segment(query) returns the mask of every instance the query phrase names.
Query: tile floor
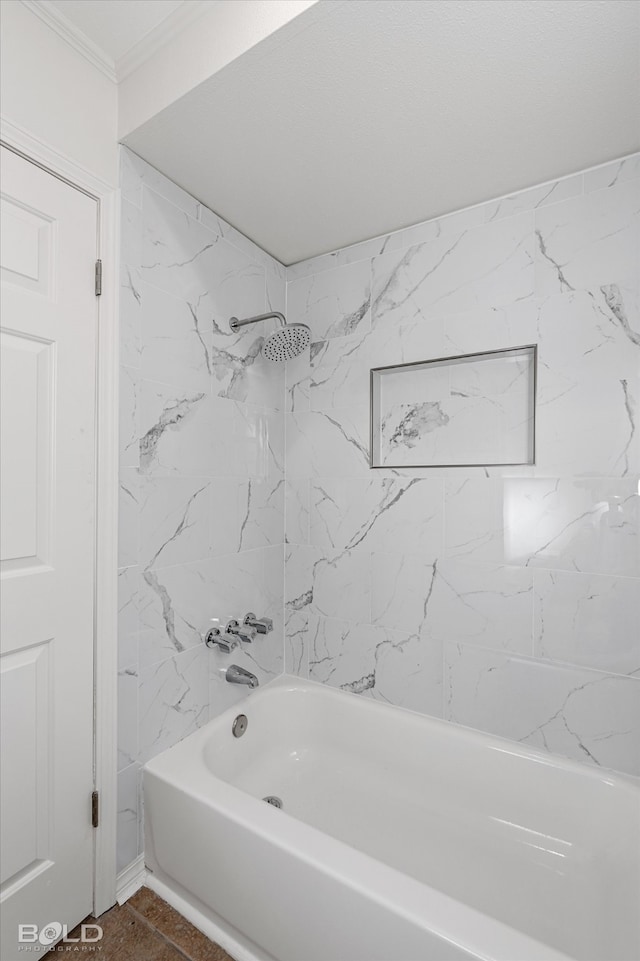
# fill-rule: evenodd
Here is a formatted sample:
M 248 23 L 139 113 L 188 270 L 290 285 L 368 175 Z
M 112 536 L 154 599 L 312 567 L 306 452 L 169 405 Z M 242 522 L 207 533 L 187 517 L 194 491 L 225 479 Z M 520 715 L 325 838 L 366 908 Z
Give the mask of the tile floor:
M 103 938 L 99 943 L 100 949 L 90 953 L 86 951 L 81 955 L 88 959 L 93 957 L 102 961 L 234 961 L 225 951 L 207 938 L 177 912 L 148 888 L 144 887 L 122 906 L 117 905 L 96 920 L 103 929 Z M 71 951 L 78 957 L 78 945 L 59 945 L 48 953 L 52 959 Z M 95 919 L 89 918 L 86 923 L 92 923 Z M 69 937 L 76 937 L 75 931 Z

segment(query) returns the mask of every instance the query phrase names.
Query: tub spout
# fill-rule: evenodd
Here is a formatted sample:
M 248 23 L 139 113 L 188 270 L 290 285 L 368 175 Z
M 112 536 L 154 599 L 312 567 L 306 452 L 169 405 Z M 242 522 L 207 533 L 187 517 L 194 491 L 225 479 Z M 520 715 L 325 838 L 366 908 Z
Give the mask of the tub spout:
M 259 683 L 258 678 L 252 673 L 237 665 L 230 665 L 225 674 L 227 682 L 237 684 L 247 685 L 255 689 Z

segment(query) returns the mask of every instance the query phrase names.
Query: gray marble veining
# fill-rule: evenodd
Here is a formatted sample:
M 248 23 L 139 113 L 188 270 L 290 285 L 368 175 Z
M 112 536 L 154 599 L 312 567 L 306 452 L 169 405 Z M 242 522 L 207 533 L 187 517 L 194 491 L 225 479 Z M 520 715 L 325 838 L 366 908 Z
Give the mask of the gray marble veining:
M 300 293 L 321 290 L 323 305 L 342 295 L 356 304 L 367 260 L 372 264 L 371 325 L 337 331 L 324 315 L 309 353 L 288 378 L 285 594 L 287 615 L 286 668 L 363 696 L 377 696 L 438 714 L 423 698 L 444 678 L 444 700 L 438 702 L 447 718 L 590 763 L 636 773 L 640 753 L 637 600 L 640 595 L 640 444 L 637 420 L 640 395 L 639 216 L 640 167 L 637 156 L 547 184 L 295 266 L 290 272 L 293 309 L 309 310 Z M 526 345 L 538 344 L 537 463 L 507 468 L 381 469 L 372 480 L 368 464 L 369 368 Z M 464 379 L 445 385 L 460 412 L 424 388 L 394 395 L 382 430 L 388 447 L 414 454 L 423 437 L 434 438 L 456 425 L 467 446 L 481 448 L 487 420 L 482 411 L 483 396 L 500 405 L 507 380 L 485 390 L 471 369 Z M 407 692 L 405 665 L 422 701 Z M 408 655 L 431 646 L 432 660 Z
M 640 774 L 640 655 L 637 638 L 640 556 L 639 306 L 640 160 L 637 155 L 355 245 L 285 269 L 219 217 L 125 149 L 122 154 L 119 656 L 118 868 L 140 854 L 142 841 L 141 764 L 247 694 L 224 682 L 225 655 L 204 651 L 200 632 L 213 613 L 236 615 L 253 608 L 274 619 L 274 631 L 236 661 L 265 681 L 284 670 L 372 698 L 441 717 L 606 768 Z M 534 344 L 539 351 L 536 465 L 508 468 L 369 470 L 369 368 Z M 455 426 L 470 444 L 482 447 L 483 402 L 509 409 L 502 380 L 489 392 L 473 370 L 449 385 L 452 407 L 434 395 L 398 396 L 385 429 L 391 446 L 409 451 Z M 228 318 L 272 309 L 312 326 L 312 347 L 295 361 L 275 369 L 260 357 L 260 345 L 270 328 L 231 333 Z
M 126 149 L 122 152 L 121 379 L 121 473 L 120 480 L 118 869 L 124 868 L 141 851 L 143 811 L 140 794 L 140 771 L 144 761 L 184 737 L 231 703 L 223 672 L 227 664 L 203 646 L 201 635 L 212 615 L 240 616 L 252 608 L 273 619 L 275 629 L 252 651 L 239 652 L 237 660 L 265 681 L 283 670 L 284 423 L 285 375 L 261 358 L 260 347 L 270 328 L 233 333 L 228 318 L 286 309 L 286 270 L 252 243 Z

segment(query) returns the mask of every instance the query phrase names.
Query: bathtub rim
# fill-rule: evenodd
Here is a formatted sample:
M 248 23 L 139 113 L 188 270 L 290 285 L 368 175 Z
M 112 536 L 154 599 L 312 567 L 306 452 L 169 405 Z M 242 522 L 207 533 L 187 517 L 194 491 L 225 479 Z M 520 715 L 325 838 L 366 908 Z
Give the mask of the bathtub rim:
M 439 937 L 478 958 L 488 957 L 510 961 L 533 957 L 540 961 L 568 961 L 569 955 L 461 902 L 358 849 L 288 814 L 271 808 L 259 799 L 217 776 L 206 764 L 202 752 L 212 730 L 224 727 L 243 709 L 241 703 L 232 706 L 181 742 L 150 760 L 144 767 L 145 788 L 155 778 L 190 796 L 249 831 L 268 838 L 291 855 L 366 895 L 375 902 L 399 914 L 411 923 L 426 927 Z M 586 765 L 440 719 L 366 699 L 368 709 L 378 712 L 392 710 L 410 714 L 445 735 L 533 760 L 636 794 L 640 790 L 633 778 Z M 350 692 L 343 692 L 312 681 L 282 675 L 251 694 L 251 698 L 261 700 L 277 691 L 303 693 L 312 690 L 331 700 L 341 699 Z M 149 823 L 147 851 L 153 863 L 148 866 L 157 873 L 151 823 Z M 169 886 L 173 880 L 162 867 L 159 874 Z M 429 907 L 425 913 L 424 891 L 429 891 Z M 184 788 L 186 773 L 189 787 Z
M 207 770 L 204 784 L 190 785 L 188 792 L 178 779 L 147 771 L 150 776 L 164 782 L 173 790 L 182 793 L 212 809 L 218 816 L 232 821 L 247 831 L 265 837 L 290 855 L 366 896 L 383 909 L 392 911 L 414 925 L 426 928 L 437 937 L 469 955 L 470 961 L 552 961 L 576 961 L 572 957 L 545 943 L 436 889 L 286 813 L 272 808 L 256 798 L 218 778 Z M 145 868 L 169 887 L 173 884 L 196 902 L 201 901 L 156 862 L 151 818 L 145 820 Z M 216 784 L 216 797 L 212 798 L 206 787 Z M 425 890 L 429 899 L 428 910 L 424 909 Z M 286 819 L 284 825 L 277 820 L 284 814 Z M 218 916 L 214 910 L 206 908 L 212 914 Z

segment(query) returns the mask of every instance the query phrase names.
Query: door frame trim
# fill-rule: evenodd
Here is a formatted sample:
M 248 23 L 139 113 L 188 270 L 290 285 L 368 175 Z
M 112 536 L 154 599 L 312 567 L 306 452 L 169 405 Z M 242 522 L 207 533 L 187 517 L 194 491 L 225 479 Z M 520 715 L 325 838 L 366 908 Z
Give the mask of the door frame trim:
M 96 502 L 94 632 L 94 784 L 100 798 L 100 822 L 94 833 L 94 876 L 93 910 L 96 917 L 112 906 L 116 899 L 117 741 L 117 610 L 118 470 L 118 376 L 119 354 L 118 300 L 119 284 L 119 189 L 98 177 L 89 170 L 6 118 L 0 117 L 0 140 L 5 146 L 95 199 L 97 203 L 97 231 L 96 254 L 106 265 L 101 296 L 97 299 L 96 416 Z M 90 802 L 88 798 L 86 816 L 90 816 Z

